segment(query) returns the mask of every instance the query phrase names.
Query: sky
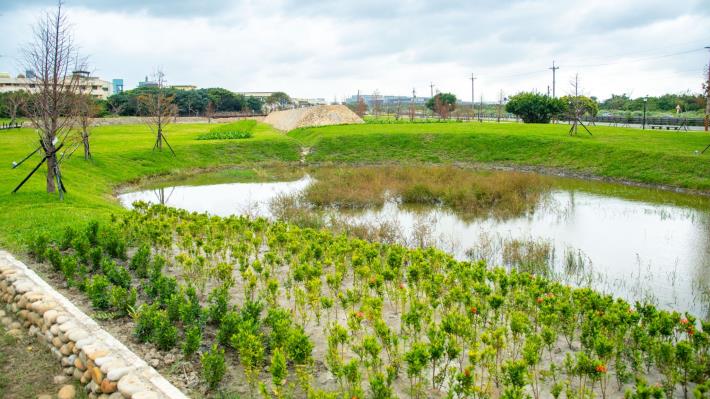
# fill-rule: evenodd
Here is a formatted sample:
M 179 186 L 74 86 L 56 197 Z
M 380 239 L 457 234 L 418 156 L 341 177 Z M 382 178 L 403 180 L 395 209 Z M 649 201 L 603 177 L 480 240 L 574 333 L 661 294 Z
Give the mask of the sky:
M 284 91 L 297 98 L 342 99 L 358 92 L 387 94 L 428 96 L 431 91 L 451 92 L 467 102 L 471 99 L 471 74 L 475 75 L 475 101 L 497 101 L 502 90 L 504 98 L 518 92 L 535 90 L 544 93 L 552 86 L 552 61 L 557 65 L 556 95 L 573 93 L 571 82 L 578 74 L 580 93 L 602 99 L 622 92 L 634 97 L 684 92 L 699 93 L 710 54 L 704 47 L 710 45 L 710 0 L 545 0 L 462 0 L 264 0 L 242 1 L 212 0 L 125 0 L 121 1 L 65 0 L 65 9 L 81 54 L 88 57 L 91 72 L 104 79 L 123 78 L 128 90 L 161 67 L 170 84 L 191 84 L 200 87 L 223 87 L 236 92 L 255 91 Z M 0 0 L 0 72 L 22 73 L 22 47 L 31 40 L 33 26 L 43 13 L 57 6 L 54 0 Z

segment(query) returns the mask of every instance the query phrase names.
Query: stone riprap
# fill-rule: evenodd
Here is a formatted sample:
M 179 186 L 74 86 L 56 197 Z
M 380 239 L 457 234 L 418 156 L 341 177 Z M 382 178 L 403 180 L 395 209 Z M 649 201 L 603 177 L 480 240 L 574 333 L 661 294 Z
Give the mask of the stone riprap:
M 158 373 L 158 372 L 103 329 L 92 319 L 75 306 L 24 264 L 5 251 L 0 251 L 0 296 L 5 310 L 1 311 L 3 319 L 13 316 L 16 321 L 8 323 L 11 331 L 23 328 L 47 345 L 63 367 L 64 374 L 80 381 L 92 398 L 112 398 L 155 399 L 160 398 L 181 399 L 187 397 Z

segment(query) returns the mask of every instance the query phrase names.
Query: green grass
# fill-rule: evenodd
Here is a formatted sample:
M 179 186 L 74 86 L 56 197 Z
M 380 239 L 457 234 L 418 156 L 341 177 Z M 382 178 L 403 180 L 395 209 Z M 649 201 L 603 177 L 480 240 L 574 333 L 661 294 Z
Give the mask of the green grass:
M 423 162 L 444 163 L 450 162 L 489 163 L 518 166 L 527 165 L 567 170 L 572 172 L 653 184 L 664 184 L 693 189 L 710 190 L 710 154 L 700 155 L 695 154 L 710 143 L 710 135 L 703 132 L 664 132 L 601 126 L 591 127 L 594 136 L 590 137 L 582 130 L 576 138 L 568 136 L 569 125 L 529 125 L 505 123 L 452 123 L 430 124 L 352 125 L 297 129 L 287 134 L 312 148 L 307 160 L 312 162 L 337 163 Z
M 246 120 L 237 122 L 218 126 L 211 129 L 209 133 L 200 135 L 196 138 L 199 140 L 221 140 L 240 139 L 251 138 L 253 135 L 253 131 L 257 123 L 255 120 Z
M 181 124 L 168 126 L 166 136 L 177 154 L 174 158 L 170 151 L 152 152 L 154 137 L 145 125 L 96 127 L 91 136 L 94 161 L 83 161 L 81 148 L 63 165 L 62 172 L 68 193 L 64 201 L 60 202 L 56 194 L 46 194 L 45 189 L 45 166 L 16 194 L 10 193 L 40 160 L 37 154 L 16 170 L 10 168 L 12 162 L 20 160 L 35 148 L 36 134 L 32 129 L 17 129 L 0 132 L 0 168 L 0 246 L 17 250 L 24 240 L 38 231 L 58 232 L 68 225 L 94 218 L 105 219 L 122 209 L 113 193 L 118 185 L 135 182 L 147 176 L 183 174 L 189 170 L 235 166 L 246 166 L 297 161 L 299 157 L 299 147 L 296 141 L 262 124 L 254 127 L 254 138 L 214 142 L 194 140 L 207 129 L 205 124 Z

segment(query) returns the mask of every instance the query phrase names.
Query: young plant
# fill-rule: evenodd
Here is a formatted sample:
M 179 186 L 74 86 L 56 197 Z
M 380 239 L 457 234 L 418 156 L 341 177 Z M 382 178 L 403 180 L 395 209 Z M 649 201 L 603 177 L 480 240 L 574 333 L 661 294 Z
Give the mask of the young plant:
M 201 345 L 202 341 L 202 332 L 200 326 L 194 325 L 185 331 L 185 339 L 182 345 L 182 351 L 185 357 L 189 359 L 192 355 L 198 351 Z
M 224 349 L 218 348 L 215 343 L 210 350 L 202 354 L 200 359 L 202 368 L 202 377 L 207 385 L 209 390 L 215 390 L 222 380 L 226 371 L 226 367 L 224 353 Z

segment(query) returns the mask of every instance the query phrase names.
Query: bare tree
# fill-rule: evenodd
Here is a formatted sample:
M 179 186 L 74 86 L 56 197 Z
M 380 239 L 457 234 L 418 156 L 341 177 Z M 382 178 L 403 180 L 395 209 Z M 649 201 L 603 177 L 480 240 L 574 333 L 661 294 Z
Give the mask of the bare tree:
M 208 119 L 208 123 L 212 123 L 211 122 L 214 117 L 216 111 L 214 102 L 210 100 L 209 99 L 207 106 L 205 110 L 205 115 Z
M 36 128 L 39 135 L 41 149 L 44 154 L 43 162 L 47 161 L 46 190 L 50 193 L 59 190 L 60 198 L 63 198 L 64 187 L 61 178 L 57 153 L 63 146 L 71 129 L 75 115 L 74 99 L 79 87 L 80 76 L 71 73 L 71 68 L 81 69 L 83 61 L 79 59 L 68 20 L 63 12 L 61 0 L 54 12 L 48 12 L 38 20 L 34 30 L 33 39 L 26 47 L 24 53 L 25 69 L 34 71 L 34 77 L 30 78 L 35 89 L 26 106 L 28 116 Z
M 141 110 L 144 115 L 144 122 L 156 136 L 156 138 L 153 150 L 162 151 L 162 145 L 164 141 L 167 146 L 175 156 L 175 153 L 165 137 L 165 127 L 177 116 L 177 107 L 174 103 L 174 94 L 167 93 L 165 74 L 161 69 L 157 69 L 154 79 L 157 85 L 156 88 L 139 96 L 138 100 Z
M 96 102 L 92 96 L 88 94 L 85 94 L 81 91 L 76 97 L 76 105 L 77 123 L 80 130 L 80 136 L 84 151 L 84 159 L 89 161 L 92 157 L 90 149 L 90 140 L 89 142 L 90 131 L 93 125 L 94 119 L 98 113 L 99 108 Z
M 375 118 L 378 118 L 381 112 L 382 106 L 381 96 L 378 90 L 375 90 L 372 95 L 372 104 L 373 114 Z
M 14 125 L 19 111 L 25 105 L 27 101 L 29 96 L 28 92 L 21 90 L 17 90 L 19 91 L 10 92 L 4 95 L 3 98 L 5 106 L 9 114 L 11 120 L 9 125 Z
M 367 110 L 367 106 L 363 99 L 360 95 L 358 90 L 357 102 L 356 109 L 356 114 L 362 118 L 365 114 Z

